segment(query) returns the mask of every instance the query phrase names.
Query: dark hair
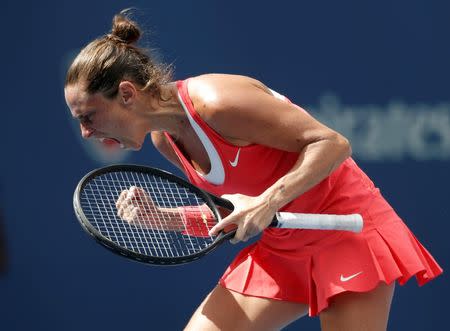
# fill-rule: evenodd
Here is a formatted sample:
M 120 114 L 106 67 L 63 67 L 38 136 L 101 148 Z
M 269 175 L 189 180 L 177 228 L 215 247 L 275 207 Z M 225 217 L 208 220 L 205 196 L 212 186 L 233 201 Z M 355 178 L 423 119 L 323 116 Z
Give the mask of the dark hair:
M 83 48 L 71 64 L 66 75 L 65 86 L 81 82 L 86 83 L 86 92 L 93 94 L 99 92 L 109 99 L 117 95 L 119 83 L 123 80 L 129 80 L 139 85 L 143 91 L 145 89 L 160 96 L 160 87 L 172 79 L 172 66 L 156 63 L 147 50 L 136 45 L 142 34 L 141 30 L 137 24 L 128 17 L 130 10 L 126 9 L 113 17 L 111 33 L 96 39 Z

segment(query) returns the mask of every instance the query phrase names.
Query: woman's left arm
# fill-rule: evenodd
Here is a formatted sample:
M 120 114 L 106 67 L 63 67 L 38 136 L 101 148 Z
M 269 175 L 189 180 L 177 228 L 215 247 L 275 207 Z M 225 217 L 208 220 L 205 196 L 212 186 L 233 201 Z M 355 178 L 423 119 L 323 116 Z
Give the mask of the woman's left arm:
M 236 82 L 220 89 L 214 102 L 209 104 L 213 111 L 208 111 L 207 122 L 226 139 L 260 144 L 283 150 L 299 153 L 299 157 L 292 169 L 270 186 L 260 196 L 253 197 L 237 194 L 224 196 L 235 204 L 235 210 L 212 229 L 210 233 L 215 234 L 231 223 L 237 224 L 238 228 L 234 242 L 247 240 L 261 231 L 270 224 L 275 213 L 285 205 L 310 189 L 327 177 L 347 158 L 351 155 L 351 148 L 347 139 L 318 121 L 299 107 L 287 101 L 276 98 L 262 88 L 242 81 L 242 85 Z

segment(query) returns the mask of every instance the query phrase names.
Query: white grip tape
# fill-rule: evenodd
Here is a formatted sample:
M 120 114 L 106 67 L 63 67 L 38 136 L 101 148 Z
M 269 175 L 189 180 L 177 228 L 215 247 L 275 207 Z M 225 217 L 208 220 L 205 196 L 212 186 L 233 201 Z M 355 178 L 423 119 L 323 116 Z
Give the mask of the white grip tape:
M 276 217 L 279 222 L 277 226 L 279 228 L 306 229 L 329 230 L 343 230 L 356 232 L 360 232 L 363 227 L 363 220 L 361 215 L 357 214 L 342 215 L 324 214 L 311 214 L 299 213 L 277 212 Z

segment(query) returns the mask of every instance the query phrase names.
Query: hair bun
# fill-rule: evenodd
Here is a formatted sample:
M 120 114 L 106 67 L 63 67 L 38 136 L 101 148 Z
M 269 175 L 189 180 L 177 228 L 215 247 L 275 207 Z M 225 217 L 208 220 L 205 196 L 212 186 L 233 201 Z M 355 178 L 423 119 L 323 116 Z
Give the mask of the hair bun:
M 138 25 L 133 21 L 128 18 L 126 14 L 127 14 L 128 10 L 122 10 L 119 14 L 115 15 L 113 19 L 112 26 L 111 34 L 127 44 L 135 43 L 139 39 L 141 35 L 141 31 Z

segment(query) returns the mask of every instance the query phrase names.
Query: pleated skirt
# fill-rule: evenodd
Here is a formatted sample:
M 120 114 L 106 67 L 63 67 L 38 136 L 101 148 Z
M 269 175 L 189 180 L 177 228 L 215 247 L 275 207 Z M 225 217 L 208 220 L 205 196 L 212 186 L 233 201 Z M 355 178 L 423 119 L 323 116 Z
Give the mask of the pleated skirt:
M 443 272 L 441 267 L 381 196 L 362 214 L 366 225 L 361 233 L 338 231 L 266 229 L 259 240 L 241 251 L 224 273 L 219 282 L 222 286 L 245 295 L 309 304 L 309 316 L 315 316 L 328 307 L 331 297 L 344 292 L 365 292 L 373 290 L 381 281 L 389 284 L 396 281 L 402 286 L 414 275 L 419 285 L 423 285 Z

